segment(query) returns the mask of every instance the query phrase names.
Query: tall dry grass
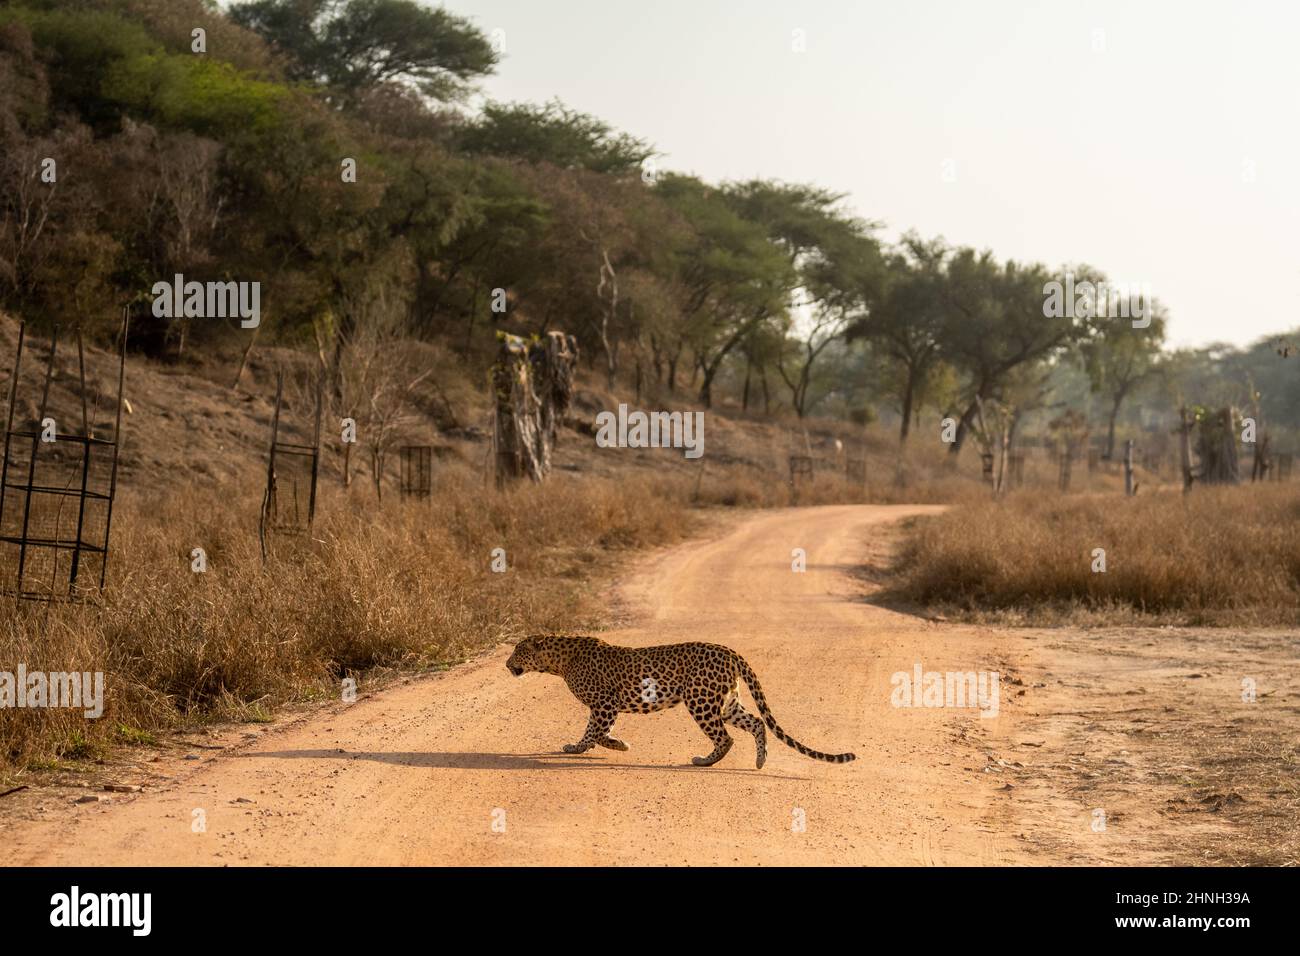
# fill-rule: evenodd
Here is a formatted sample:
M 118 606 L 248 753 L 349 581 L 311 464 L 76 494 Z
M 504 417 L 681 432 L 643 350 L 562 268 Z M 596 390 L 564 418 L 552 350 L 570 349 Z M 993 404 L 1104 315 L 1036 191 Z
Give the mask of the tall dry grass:
M 1194 489 L 1190 495 L 1171 492 L 1125 498 L 1121 495 L 1060 496 L 1020 494 L 1002 502 L 984 501 L 954 509 L 940 516 L 918 520 L 897 561 L 902 577 L 896 596 L 918 603 L 963 612 L 994 612 L 999 619 L 1049 624 L 1064 619 L 1116 622 L 1151 616 L 1182 624 L 1292 624 L 1300 622 L 1300 486 L 1270 485 Z M 1093 572 L 1094 549 L 1105 549 L 1105 572 Z
M 198 718 L 264 719 L 285 703 L 339 696 L 342 678 L 393 668 L 417 669 L 442 665 L 525 631 L 595 625 L 605 616 L 593 589 L 624 551 L 676 541 L 691 519 L 682 487 L 659 480 L 561 480 L 495 494 L 466 472 L 453 472 L 437 482 L 432 501 L 376 504 L 366 489 L 326 492 L 311 539 L 279 539 L 264 567 L 256 534 L 259 500 L 253 489 L 238 496 L 203 487 L 156 497 L 125 494 L 115 519 L 109 587 L 102 607 L 39 605 L 0 598 L 0 670 L 105 672 L 104 717 L 88 721 L 79 710 L 0 709 L 0 766 L 91 755 L 105 744 Z M 207 573 L 191 571 L 191 551 L 198 546 L 207 552 Z M 504 548 L 507 571 L 491 571 L 492 550 Z

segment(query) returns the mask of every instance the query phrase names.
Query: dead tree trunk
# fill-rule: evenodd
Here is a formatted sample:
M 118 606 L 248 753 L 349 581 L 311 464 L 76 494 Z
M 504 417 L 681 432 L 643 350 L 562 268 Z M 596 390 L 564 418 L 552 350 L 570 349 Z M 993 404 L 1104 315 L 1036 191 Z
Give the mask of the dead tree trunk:
M 494 417 L 493 438 L 497 483 L 500 488 L 507 480 L 526 476 L 539 483 L 551 472 L 552 453 L 560 423 L 571 402 L 573 391 L 573 372 L 578 359 L 576 339 L 552 330 L 543 339 L 530 342 L 506 333 L 499 333 L 500 347 L 491 375 L 494 397 Z
M 1270 440 L 1269 435 L 1264 435 L 1256 442 L 1252 462 L 1252 482 L 1267 480 L 1268 472 L 1271 466 L 1271 459 L 1269 446 Z
M 1130 439 L 1126 441 L 1124 463 L 1125 485 L 1125 495 L 1130 497 L 1136 494 L 1136 484 L 1134 480 L 1133 455 L 1134 449 L 1134 441 Z
M 1237 484 L 1240 479 L 1234 409 L 1228 407 L 1207 415 L 1201 420 L 1198 435 L 1198 452 L 1201 462 L 1200 479 L 1207 484 Z

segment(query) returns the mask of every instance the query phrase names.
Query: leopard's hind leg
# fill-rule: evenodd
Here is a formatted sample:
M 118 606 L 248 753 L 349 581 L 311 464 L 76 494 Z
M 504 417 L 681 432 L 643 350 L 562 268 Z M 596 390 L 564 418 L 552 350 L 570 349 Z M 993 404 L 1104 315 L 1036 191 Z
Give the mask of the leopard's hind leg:
M 760 719 L 746 710 L 734 696 L 723 715 L 724 722 L 740 728 L 750 733 L 754 736 L 756 744 L 756 768 L 760 769 L 764 766 L 766 758 L 766 727 Z
M 697 766 L 711 766 L 723 758 L 731 748 L 734 742 L 724 727 L 723 712 L 724 696 L 711 694 L 687 701 L 690 711 L 697 723 L 714 744 L 714 751 L 705 757 L 696 756 L 692 758 L 692 763 Z

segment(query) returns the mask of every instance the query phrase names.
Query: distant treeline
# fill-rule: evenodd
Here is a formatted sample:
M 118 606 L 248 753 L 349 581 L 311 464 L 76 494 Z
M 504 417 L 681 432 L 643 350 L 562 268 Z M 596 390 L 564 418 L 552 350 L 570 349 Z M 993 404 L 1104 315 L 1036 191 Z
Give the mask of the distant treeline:
M 25 0 L 0 3 L 0 308 L 36 323 L 79 323 L 107 337 L 125 302 L 147 303 L 153 283 L 174 277 L 261 283 L 262 340 L 311 345 L 332 362 L 361 334 L 405 335 L 440 341 L 481 365 L 499 327 L 526 334 L 559 327 L 577 336 L 586 359 L 610 381 L 764 412 L 897 418 L 902 438 L 923 413 L 959 419 L 958 446 L 990 400 L 1020 412 L 1085 406 L 1095 426 L 1113 431 L 1136 404 L 1234 403 L 1276 426 L 1300 426 L 1300 357 L 1282 358 L 1274 342 L 1173 353 L 1162 351 L 1167 317 L 1159 302 L 1147 301 L 1147 324 L 1044 307 L 1044 286 L 1057 280 L 1105 282 L 1098 268 L 1001 262 L 990 253 L 911 235 L 891 247 L 835 193 L 816 186 L 765 181 L 714 184 L 659 169 L 654 146 L 557 102 L 468 104 L 477 82 L 501 66 L 493 39 L 465 16 L 406 0 L 255 0 L 220 9 L 201 0 Z M 140 307 L 134 345 L 161 356 L 216 336 L 247 339 L 236 323 L 157 318 Z

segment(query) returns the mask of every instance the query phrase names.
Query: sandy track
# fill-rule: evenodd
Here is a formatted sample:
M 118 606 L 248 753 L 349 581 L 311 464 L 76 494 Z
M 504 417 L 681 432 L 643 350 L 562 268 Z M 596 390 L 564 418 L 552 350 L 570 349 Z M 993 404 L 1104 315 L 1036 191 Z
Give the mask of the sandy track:
M 1026 860 L 1013 831 L 993 824 L 1006 811 L 1003 779 L 985 772 L 979 745 L 1014 742 L 1016 701 L 1004 699 L 998 719 L 981 719 L 976 710 L 912 710 L 890 707 L 890 676 L 923 661 L 927 670 L 1007 670 L 1008 650 L 997 631 L 940 626 L 866 604 L 849 570 L 876 547 L 890 522 L 934 509 L 920 506 L 831 506 L 761 513 L 714 540 L 689 543 L 647 559 L 619 591 L 638 626 L 602 635 L 615 643 L 648 644 L 704 639 L 731 645 L 754 665 L 776 716 L 787 731 L 816 749 L 857 751 L 858 762 L 834 766 L 806 759 L 770 737 L 768 765 L 755 771 L 752 739 L 739 732 L 732 753 L 713 769 L 689 766 L 690 756 L 709 751 L 708 743 L 683 708 L 648 716 L 623 715 L 614 730 L 632 749 L 567 756 L 555 752 L 581 735 L 587 714 L 557 678 L 536 674 L 514 679 L 503 666 L 508 647 L 441 675 L 423 677 L 268 728 L 240 745 L 190 763 L 167 757 L 160 768 L 173 777 L 163 788 L 4 828 L 10 864 L 637 864 L 670 863 L 987 864 Z M 807 572 L 790 569 L 794 547 L 807 551 Z M 194 810 L 204 813 L 206 832 L 193 833 Z

